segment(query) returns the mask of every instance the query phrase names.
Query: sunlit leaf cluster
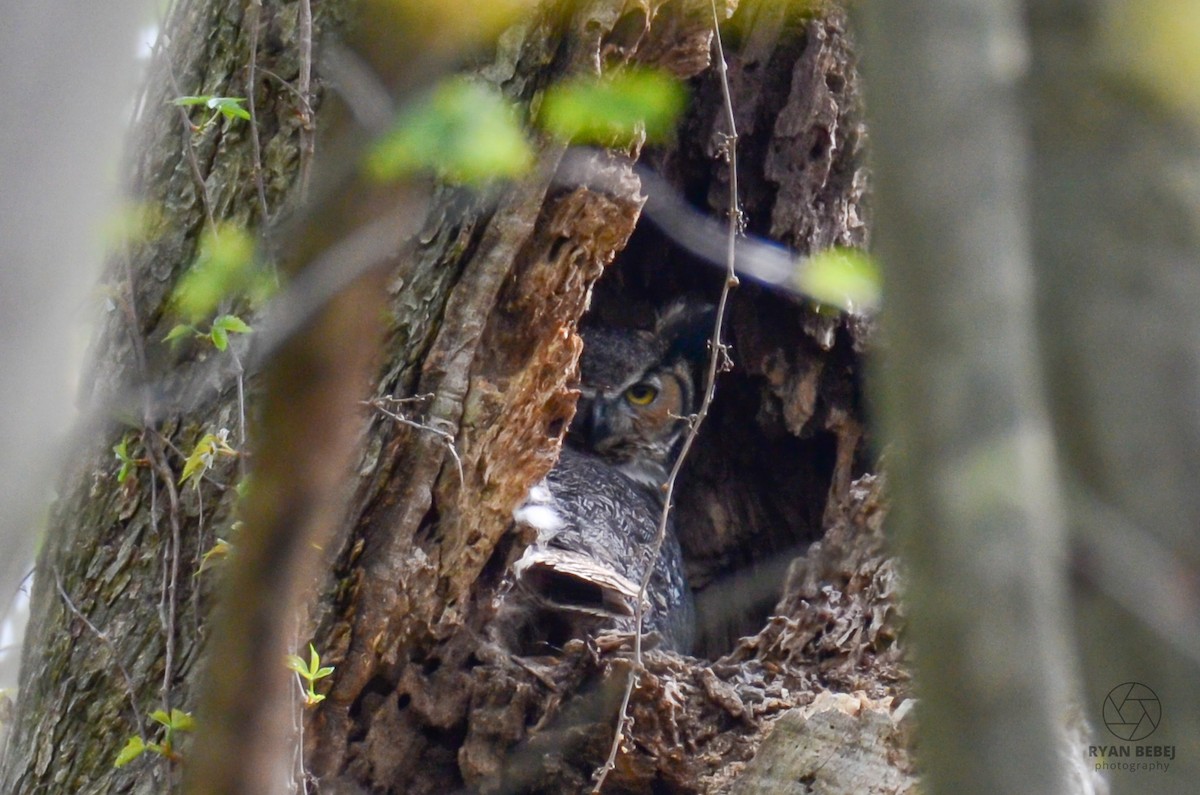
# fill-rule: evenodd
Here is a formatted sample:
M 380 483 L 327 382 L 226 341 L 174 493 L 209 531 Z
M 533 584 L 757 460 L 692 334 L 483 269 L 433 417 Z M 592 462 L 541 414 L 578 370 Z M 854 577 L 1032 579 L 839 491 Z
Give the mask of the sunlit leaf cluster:
M 200 481 L 213 465 L 218 457 L 235 457 L 238 453 L 227 442 L 229 431 L 223 428 L 216 433 L 207 433 L 198 441 L 187 458 L 180 479 L 181 484 L 190 482 L 198 488 Z
M 807 261 L 806 266 L 797 271 L 797 288 L 807 295 L 824 304 L 850 311 L 868 310 L 877 307 L 881 296 L 881 283 L 877 265 L 869 255 L 859 250 L 843 248 L 833 248 L 814 255 Z
M 321 679 L 329 676 L 336 670 L 331 666 L 321 666 L 320 657 L 314 646 L 310 642 L 310 660 L 306 661 L 298 655 L 287 655 L 287 667 L 299 675 L 305 683 L 305 706 L 314 706 L 324 700 L 325 696 L 315 691 L 315 683 Z
M 525 172 L 533 162 L 533 150 L 516 117 L 515 110 L 495 91 L 468 79 L 454 79 L 442 83 L 428 96 L 403 112 L 391 131 L 374 146 L 367 159 L 367 169 L 379 181 L 404 178 L 423 171 L 436 170 L 442 176 L 455 182 L 476 183 L 497 177 L 515 177 Z
M 190 324 L 179 324 L 173 327 L 164 338 L 163 342 L 169 342 L 188 337 L 206 340 L 219 350 L 224 351 L 228 348 L 229 334 L 249 334 L 254 330 L 238 316 L 225 314 L 215 318 L 206 332 Z
M 161 726 L 162 739 L 158 742 L 144 740 L 140 735 L 130 737 L 115 759 L 113 767 L 122 768 L 148 751 L 171 761 L 179 761 L 180 757 L 176 748 L 176 733 L 194 731 L 195 723 L 193 716 L 188 712 L 172 708 L 169 713 L 160 709 L 152 711 L 149 717 Z
M 274 281 L 255 261 L 255 241 L 246 231 L 231 225 L 223 225 L 214 230 L 206 230 L 202 235 L 196 260 L 180 280 L 172 298 L 174 309 L 191 325 L 213 313 L 222 301 L 235 295 L 246 295 L 252 304 L 263 300 L 274 290 Z
M 433 173 L 452 182 L 477 184 L 497 178 L 515 178 L 527 172 L 534 160 L 535 146 L 515 107 L 493 88 L 473 80 L 460 78 L 442 82 L 426 97 L 402 111 L 391 131 L 380 139 L 367 156 L 366 167 L 373 178 L 383 181 L 407 178 L 419 173 Z M 644 135 L 651 140 L 660 140 L 670 134 L 687 100 L 678 80 L 660 71 L 630 68 L 605 78 L 581 77 L 562 82 L 545 91 L 537 121 L 551 135 L 567 142 L 602 145 L 626 145 Z
M 554 85 L 546 93 L 539 118 L 547 131 L 567 141 L 600 145 L 629 144 L 642 130 L 650 141 L 661 140 L 672 132 L 677 118 L 686 105 L 686 96 L 679 82 L 664 72 L 644 69 L 621 70 L 606 79 L 576 78 Z

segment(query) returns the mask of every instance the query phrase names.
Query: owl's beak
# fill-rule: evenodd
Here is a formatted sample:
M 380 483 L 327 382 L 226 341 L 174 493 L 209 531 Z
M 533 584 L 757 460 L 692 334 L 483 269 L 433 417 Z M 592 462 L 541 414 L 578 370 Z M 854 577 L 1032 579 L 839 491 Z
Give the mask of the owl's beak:
M 604 416 L 603 405 L 601 401 L 592 396 L 582 395 L 578 402 L 575 416 L 569 429 L 569 435 L 574 437 L 585 447 L 593 447 L 608 434 L 609 430 Z

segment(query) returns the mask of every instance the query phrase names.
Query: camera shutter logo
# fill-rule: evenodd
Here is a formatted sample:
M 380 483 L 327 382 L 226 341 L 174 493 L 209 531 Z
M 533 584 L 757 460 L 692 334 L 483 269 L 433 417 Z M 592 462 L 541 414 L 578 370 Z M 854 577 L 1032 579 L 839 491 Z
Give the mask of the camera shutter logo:
M 1129 742 L 1139 741 L 1151 735 L 1159 725 L 1162 715 L 1161 703 L 1155 693 L 1147 686 L 1134 682 L 1127 682 L 1119 685 L 1111 690 L 1105 698 L 1103 706 L 1103 719 L 1106 726 L 1112 734 L 1122 740 Z

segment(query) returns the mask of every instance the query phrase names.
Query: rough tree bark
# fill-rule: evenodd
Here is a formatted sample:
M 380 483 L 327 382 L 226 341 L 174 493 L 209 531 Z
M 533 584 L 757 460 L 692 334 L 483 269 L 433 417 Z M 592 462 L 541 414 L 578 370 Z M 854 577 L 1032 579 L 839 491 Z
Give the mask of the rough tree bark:
M 720 276 L 681 254 L 640 219 L 639 181 L 626 165 L 598 154 L 595 166 L 611 175 L 605 191 L 556 184 L 549 178 L 560 151 L 546 144 L 538 175 L 482 200 L 448 188 L 435 192 L 424 227 L 397 260 L 388 285 L 388 329 L 373 396 L 409 399 L 413 425 L 371 414 L 310 627 L 314 642 L 336 671 L 325 701 L 307 717 L 304 761 L 329 787 L 340 781 L 379 792 L 578 791 L 601 761 L 615 721 L 613 700 L 631 664 L 620 644 L 569 644 L 561 659 L 516 662 L 487 643 L 486 629 L 499 576 L 523 543 L 509 532 L 512 507 L 553 464 L 575 398 L 570 385 L 580 345 L 575 329 L 599 277 L 592 311 L 626 323 L 681 292 L 713 295 Z M 214 390 L 202 351 L 158 345 L 171 322 L 165 301 L 193 256 L 207 215 L 252 227 L 264 220 L 247 125 L 184 130 L 177 113 L 155 110 L 178 93 L 256 97 L 265 204 L 271 215 L 296 203 L 295 176 L 306 168 L 307 106 L 273 81 L 295 83 L 305 66 L 294 46 L 300 3 L 263 2 L 255 86 L 244 82 L 255 26 L 239 3 L 181 2 L 169 24 L 171 43 L 149 94 L 133 168 L 138 197 L 163 207 L 162 220 L 148 240 L 113 260 L 107 279 L 118 306 L 100 334 L 92 392 L 99 401 L 158 373 L 165 393 L 192 395 L 195 405 L 160 416 L 132 416 L 132 428 L 92 428 L 64 486 L 39 568 L 20 710 L 0 779 L 6 791 L 148 792 L 173 776 L 168 765 L 144 761 L 114 772 L 113 755 L 154 706 L 192 707 L 210 599 L 198 559 L 231 520 L 236 464 L 220 463 L 199 490 L 174 488 L 185 453 L 205 431 L 237 427 L 236 389 L 227 378 Z M 633 729 L 608 791 L 756 791 L 817 786 L 828 792 L 902 792 L 912 787 L 904 711 L 893 711 L 904 691 L 894 566 L 883 549 L 881 483 L 868 472 L 857 379 L 870 322 L 827 313 L 748 284 L 738 292 L 731 317 L 735 370 L 722 378 L 715 413 L 681 485 L 678 519 L 694 585 L 713 610 L 732 571 L 768 579 L 750 605 L 708 623 L 701 660 L 651 652 L 633 703 Z M 743 3 L 727 30 L 747 228 L 804 252 L 866 242 L 864 140 L 854 55 L 840 10 L 801 11 L 765 1 Z M 493 62 L 479 72 L 524 107 L 562 73 L 606 71 L 628 61 L 657 66 L 691 80 L 693 102 L 673 145 L 640 153 L 706 213 L 726 213 L 719 90 L 709 67 L 712 11 L 707 0 L 545 6 L 501 38 Z M 151 463 L 118 487 L 109 449 L 126 434 Z M 315 6 L 317 41 L 339 27 L 342 9 L 334 3 Z M 775 618 L 767 621 L 787 561 L 800 552 Z
M 213 572 L 198 573 L 200 557 L 220 537 L 229 537 L 238 466 L 220 459 L 201 490 L 178 486 L 183 460 L 203 434 L 227 428 L 239 446 L 237 388 L 228 366 L 213 371 L 214 349 L 191 344 L 176 349 L 161 342 L 177 319 L 167 306 L 172 290 L 196 257 L 199 240 L 210 219 L 250 230 L 264 225 L 264 214 L 283 215 L 296 205 L 295 182 L 304 167 L 310 114 L 304 97 L 293 89 L 304 66 L 296 43 L 300 3 L 265 2 L 257 34 L 242 3 L 222 0 L 179 2 L 166 22 L 130 139 L 127 182 L 130 202 L 149 208 L 147 225 L 108 261 L 101 288 L 113 307 L 102 316 L 80 402 L 85 421 L 77 433 L 37 565 L 30 626 L 23 656 L 21 696 L 0 775 L 0 790 L 7 792 L 152 792 L 177 775 L 164 763 L 139 762 L 116 771 L 112 761 L 130 736 L 154 733 L 146 714 L 157 708 L 194 709 L 197 663 L 205 635 Z M 257 35 L 255 112 L 261 146 L 261 197 L 249 125 L 209 123 L 204 111 L 193 110 L 190 118 L 169 102 L 180 95 L 248 96 L 250 54 Z M 124 438 L 133 457 L 144 461 L 124 484 L 117 483 L 112 446 Z M 344 7 L 323 3 L 313 20 L 317 35 L 339 26 Z

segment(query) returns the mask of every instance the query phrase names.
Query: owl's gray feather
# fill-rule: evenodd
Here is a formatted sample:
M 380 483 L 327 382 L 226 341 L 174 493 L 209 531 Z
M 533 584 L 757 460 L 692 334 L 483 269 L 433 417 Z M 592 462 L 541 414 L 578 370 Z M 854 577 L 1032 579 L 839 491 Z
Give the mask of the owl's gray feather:
M 500 618 L 517 647 L 551 646 L 607 628 L 634 631 L 636 599 L 648 565 L 652 567 L 643 608 L 643 631 L 657 634 L 667 648 L 687 653 L 694 637 L 694 607 L 673 522 L 669 520 L 659 556 L 649 563 L 663 509 L 661 488 L 697 400 L 697 351 L 703 351 L 703 331 L 696 332 L 712 315 L 702 307 L 677 305 L 660 316 L 654 332 L 601 328 L 584 331 L 579 407 L 558 463 L 514 513 L 514 520 L 536 530 L 536 539 L 514 565 Z M 699 334 L 699 345 L 686 337 Z

